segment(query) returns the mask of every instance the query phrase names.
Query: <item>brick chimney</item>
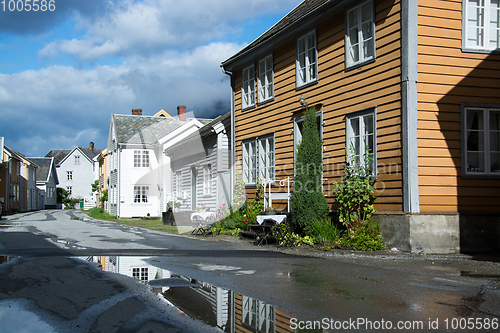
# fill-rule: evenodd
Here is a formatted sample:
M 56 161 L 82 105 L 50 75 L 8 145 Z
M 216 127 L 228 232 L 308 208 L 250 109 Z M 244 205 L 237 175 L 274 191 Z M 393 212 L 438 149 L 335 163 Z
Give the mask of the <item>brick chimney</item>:
M 179 105 L 177 108 L 177 114 L 180 121 L 186 121 L 186 106 L 184 105 Z
M 95 143 L 91 142 L 89 144 L 89 148 L 93 153 L 94 149 L 94 144 Z
M 132 115 L 137 116 L 142 116 L 142 109 L 132 109 Z

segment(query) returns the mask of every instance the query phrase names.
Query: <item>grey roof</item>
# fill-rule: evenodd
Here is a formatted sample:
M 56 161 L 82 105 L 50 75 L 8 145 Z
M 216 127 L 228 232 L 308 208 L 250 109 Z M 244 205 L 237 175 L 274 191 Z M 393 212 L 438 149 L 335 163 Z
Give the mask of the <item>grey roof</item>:
M 49 152 L 45 157 L 54 157 L 55 162 L 56 166 L 59 166 L 62 161 L 75 149 L 78 148 L 83 154 L 87 156 L 90 161 L 102 151 L 100 149 L 96 149 L 92 150 L 89 148 L 80 147 L 76 147 L 72 149 L 54 149 Z
M 180 122 L 177 117 L 163 117 L 145 116 L 117 115 L 113 114 L 114 124 L 117 141 L 118 143 L 137 144 L 155 144 L 159 140 L 180 127 L 186 123 L 184 122 Z M 205 125 L 213 120 L 210 119 L 196 119 Z M 194 118 L 189 118 L 186 120 L 194 120 Z
M 39 166 L 36 173 L 36 181 L 44 182 L 48 181 L 49 176 L 50 168 L 51 167 L 53 158 L 52 157 L 32 158 L 30 156 L 29 160 L 33 161 L 35 164 Z
M 309 16 L 319 11 L 323 11 L 323 7 L 327 5 L 335 5 L 341 2 L 340 0 L 304 0 L 273 26 L 242 50 L 223 62 L 222 65 L 225 66 L 242 56 L 248 53 L 259 46 L 265 43 L 274 37 L 295 26 L 295 25 Z
M 208 122 L 202 127 L 179 142 L 173 145 L 166 150 L 171 152 L 176 150 L 185 145 L 192 143 L 193 140 L 196 140 L 205 135 L 212 135 L 212 127 L 216 124 L 225 120 L 231 116 L 231 112 L 221 115 L 214 119 Z

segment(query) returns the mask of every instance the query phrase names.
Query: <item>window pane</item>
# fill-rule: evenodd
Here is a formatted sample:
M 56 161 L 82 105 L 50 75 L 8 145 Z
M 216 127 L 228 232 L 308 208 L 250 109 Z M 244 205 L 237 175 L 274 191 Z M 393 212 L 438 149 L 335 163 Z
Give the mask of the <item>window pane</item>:
M 473 46 L 483 46 L 484 44 L 483 37 L 484 39 L 484 0 L 469 0 L 468 3 L 469 4 L 467 10 L 468 13 L 467 22 L 468 45 Z
M 500 132 L 490 132 L 490 151 L 495 152 L 499 152 L 500 150 Z
M 491 172 L 500 173 L 500 153 L 492 153 L 490 154 L 491 168 Z
M 489 18 L 490 24 L 490 49 L 500 48 L 500 0 L 491 0 L 490 7 L 490 20 Z
M 373 116 L 371 115 L 366 115 L 368 116 L 364 116 L 363 121 L 364 119 L 364 133 L 367 134 L 372 134 L 373 132 Z
M 500 112 L 498 111 L 490 111 L 490 130 L 500 130 Z
M 467 171 L 470 172 L 484 172 L 484 153 L 469 152 L 468 154 L 467 152 L 467 162 L 468 160 Z
M 349 12 L 348 16 L 349 26 L 351 28 L 358 25 L 358 9 L 356 8 Z
M 359 131 L 359 118 L 357 117 L 352 119 L 351 118 L 350 124 L 351 122 L 351 128 L 353 136 L 359 136 L 360 132 Z

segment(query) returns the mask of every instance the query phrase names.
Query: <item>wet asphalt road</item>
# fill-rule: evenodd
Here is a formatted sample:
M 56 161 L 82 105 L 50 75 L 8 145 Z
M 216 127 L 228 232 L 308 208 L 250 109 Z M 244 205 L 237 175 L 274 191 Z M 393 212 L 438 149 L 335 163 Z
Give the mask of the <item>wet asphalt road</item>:
M 453 324 L 464 327 L 463 331 L 496 331 L 492 325 L 500 319 L 500 265 L 497 259 L 456 255 L 427 256 L 385 252 L 381 253 L 321 252 L 305 249 L 289 249 L 278 251 L 271 246 L 259 247 L 230 237 L 198 238 L 152 232 L 87 218 L 85 214 L 78 211 L 58 211 L 54 210 L 19 214 L 3 217 L 0 227 L 0 255 L 17 257 L 8 263 L 0 265 L 0 322 L 13 308 L 31 312 L 55 332 L 204 332 L 210 329 L 197 321 L 191 320 L 150 292 L 148 286 L 128 277 L 101 271 L 94 265 L 72 258 L 78 257 L 120 255 L 147 256 L 144 260 L 153 266 L 255 298 L 275 306 L 305 327 L 315 320 L 331 331 L 387 331 L 440 332 L 453 331 Z M 367 330 L 366 320 L 379 329 Z M 341 325 L 344 329 L 336 330 L 333 325 Z M 488 330 L 484 328 L 486 322 L 490 323 Z

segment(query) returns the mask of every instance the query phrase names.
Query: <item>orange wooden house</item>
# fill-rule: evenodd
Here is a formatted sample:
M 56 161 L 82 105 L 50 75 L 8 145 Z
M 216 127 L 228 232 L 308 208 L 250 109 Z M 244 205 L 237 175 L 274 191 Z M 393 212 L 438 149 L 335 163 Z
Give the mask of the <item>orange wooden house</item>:
M 358 157 L 370 152 L 376 164 L 374 174 L 377 178 L 375 206 L 387 245 L 401 250 L 443 253 L 465 251 L 500 251 L 500 213 L 500 8 L 497 0 L 367 0 L 360 1 L 305 0 L 266 32 L 242 50 L 222 63 L 223 70 L 231 76 L 234 161 L 241 171 L 251 199 L 258 178 L 270 184 L 273 192 L 283 192 L 282 180 L 294 175 L 294 151 L 300 139 L 303 105 L 316 106 L 324 150 L 323 169 L 325 195 L 334 209 L 333 182 L 340 180 L 346 160 L 346 147 L 355 151 Z

